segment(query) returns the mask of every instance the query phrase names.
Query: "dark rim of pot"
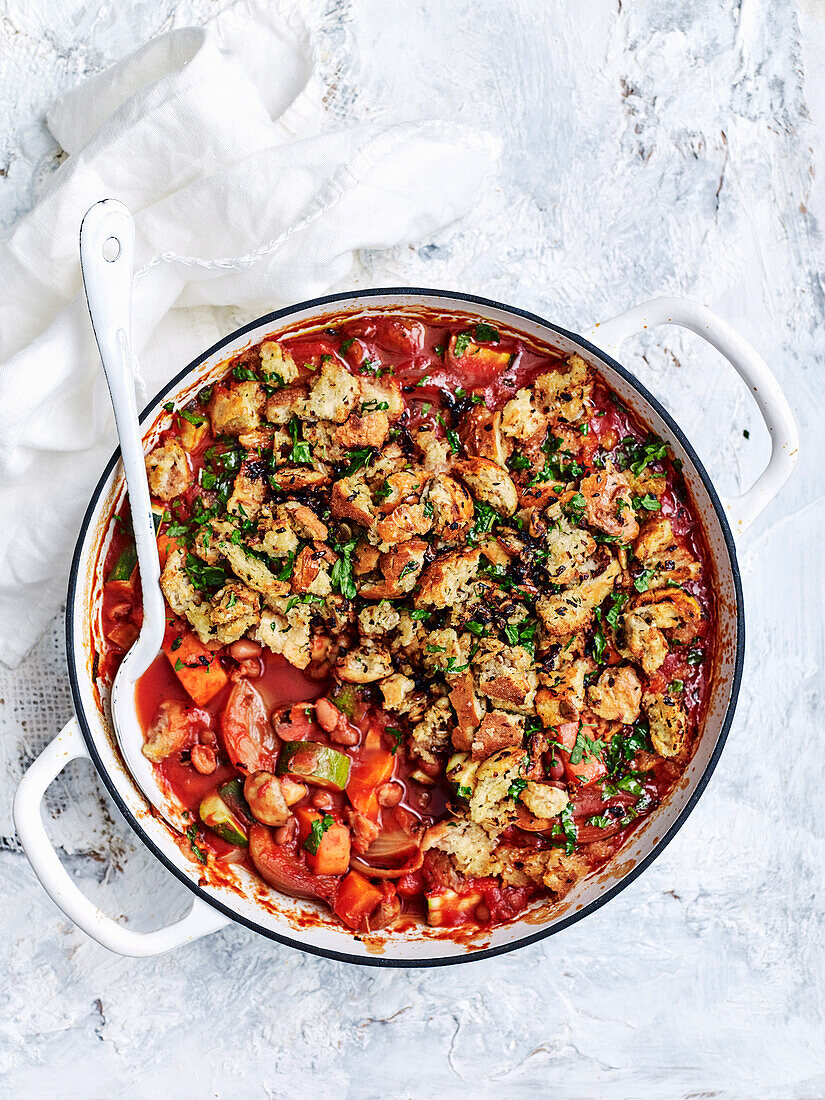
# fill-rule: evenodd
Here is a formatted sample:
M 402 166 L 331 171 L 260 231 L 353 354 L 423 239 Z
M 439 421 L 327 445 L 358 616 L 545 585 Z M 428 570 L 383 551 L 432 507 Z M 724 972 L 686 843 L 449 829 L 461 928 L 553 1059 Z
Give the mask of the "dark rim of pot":
M 474 950 L 452 957 L 424 957 L 410 960 L 360 956 L 304 943 L 297 937 L 283 935 L 241 915 L 209 894 L 173 863 L 150 838 L 124 800 L 98 754 L 84 710 L 78 681 L 79 672 L 73 645 L 74 611 L 82 546 L 102 491 L 120 457 L 119 447 L 112 455 L 93 493 L 82 522 L 72 562 L 68 586 L 66 624 L 67 661 L 74 706 L 88 751 L 111 797 L 136 834 L 162 864 L 196 896 L 237 923 L 283 945 L 337 961 L 377 967 L 412 968 L 452 965 L 482 960 L 534 944 L 565 929 L 602 907 L 630 884 L 657 858 L 684 824 L 710 780 L 728 736 L 738 697 L 743 667 L 745 635 L 741 580 L 733 537 L 717 493 L 699 457 L 677 423 L 659 401 L 621 364 L 579 335 L 554 324 L 533 313 L 484 297 L 449 291 L 423 288 L 387 287 L 327 295 L 268 313 L 231 332 L 188 364 L 153 397 L 140 416 L 141 423 L 153 415 L 159 402 L 209 357 L 258 327 L 285 320 L 297 312 L 384 296 L 445 298 L 444 311 L 455 310 L 456 303 L 499 310 L 539 325 L 578 344 L 614 370 L 638 392 L 660 416 L 687 453 L 710 498 L 723 535 L 730 562 L 736 599 L 736 650 L 727 709 L 717 740 L 707 764 L 679 817 L 653 846 L 648 854 L 601 896 L 549 927 L 500 946 Z

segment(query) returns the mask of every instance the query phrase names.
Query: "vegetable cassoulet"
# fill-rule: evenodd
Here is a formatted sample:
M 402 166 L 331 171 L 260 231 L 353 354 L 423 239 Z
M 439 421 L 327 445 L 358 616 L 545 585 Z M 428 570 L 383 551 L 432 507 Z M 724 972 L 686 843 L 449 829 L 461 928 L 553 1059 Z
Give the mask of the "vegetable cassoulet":
M 267 339 L 227 363 L 225 376 L 181 409 L 168 406 L 166 426 L 146 461 L 155 511 L 168 623 L 163 652 L 137 686 L 145 749 L 170 797 L 189 812 L 188 844 L 201 863 L 241 863 L 284 894 L 323 901 L 350 928 L 363 933 L 420 917 L 437 926 L 487 926 L 513 918 L 538 896 L 558 901 L 581 878 L 610 859 L 673 786 L 690 758 L 701 724 L 712 666 L 714 615 L 702 531 L 669 447 L 646 431 L 579 356 L 566 358 L 473 318 L 375 313 L 343 317 L 332 327 Z M 114 520 L 101 615 L 107 644 L 100 673 L 109 679 L 140 628 L 140 587 L 125 509 Z

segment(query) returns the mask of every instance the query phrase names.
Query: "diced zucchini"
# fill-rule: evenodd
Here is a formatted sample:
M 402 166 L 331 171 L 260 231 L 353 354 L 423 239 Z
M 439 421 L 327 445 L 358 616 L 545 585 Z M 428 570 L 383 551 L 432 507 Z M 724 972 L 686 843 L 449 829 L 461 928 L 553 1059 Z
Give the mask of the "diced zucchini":
M 151 507 L 153 522 L 156 536 L 159 531 L 165 515 L 168 519 L 168 514 L 167 510 L 163 505 L 153 504 Z
M 349 757 L 331 748 L 315 742 L 303 741 L 285 742 L 278 760 L 277 775 L 286 775 L 326 789 L 341 791 L 345 790 L 349 777 L 351 761 Z
M 333 704 L 343 713 L 349 718 L 353 718 L 356 706 L 359 700 L 359 691 L 354 685 L 345 683 L 337 683 L 329 693 L 328 697 Z
M 131 543 L 123 549 L 107 579 L 109 581 L 128 581 L 131 576 L 137 562 L 137 555 L 135 543 Z
M 199 808 L 199 814 L 203 823 L 225 841 L 231 844 L 244 847 L 248 845 L 246 826 L 234 814 L 218 792 L 214 792 L 203 799 Z
M 438 892 L 426 895 L 428 912 L 427 919 L 431 926 L 455 927 L 474 919 L 475 908 L 482 902 L 482 894 L 478 891 L 471 891 L 463 894 L 447 889 L 440 889 Z
M 254 818 L 244 795 L 244 779 L 237 777 L 218 787 L 218 793 L 231 812 L 242 821 L 247 819 L 253 822 Z

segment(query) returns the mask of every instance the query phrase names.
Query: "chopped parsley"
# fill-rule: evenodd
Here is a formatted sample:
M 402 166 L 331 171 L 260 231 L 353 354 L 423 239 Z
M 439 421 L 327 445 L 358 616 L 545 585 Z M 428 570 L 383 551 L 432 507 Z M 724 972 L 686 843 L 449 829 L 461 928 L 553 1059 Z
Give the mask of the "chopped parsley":
M 342 477 L 348 477 L 360 469 L 368 464 L 376 453 L 375 447 L 367 447 L 347 451 L 347 458 L 348 462 L 341 474 Z
M 576 492 L 564 506 L 566 512 L 571 519 L 576 523 L 580 523 L 583 517 L 585 506 L 585 498 L 581 492 Z
M 290 579 L 292 575 L 296 558 L 296 551 L 290 551 L 287 555 L 284 564 L 277 574 L 277 579 L 280 581 L 286 581 Z
M 311 464 L 312 460 L 312 449 L 310 444 L 302 440 L 302 428 L 300 420 L 294 415 L 289 422 L 289 431 L 292 441 L 292 446 L 290 456 L 291 461 L 300 464 Z
M 686 659 L 688 664 L 693 667 L 698 667 L 704 662 L 705 656 L 704 651 L 697 647 L 689 652 Z
M 189 841 L 192 852 L 201 864 L 207 865 L 207 853 L 197 844 L 198 832 L 197 827 L 193 824 L 187 828 L 185 835 Z
M 473 328 L 460 332 L 455 336 L 454 353 L 457 357 L 463 357 L 471 343 L 498 343 L 500 339 L 499 332 L 492 326 L 483 322 L 478 322 Z
M 390 751 L 392 755 L 396 754 L 398 749 L 403 742 L 403 734 L 402 730 L 396 727 L 385 727 L 385 733 L 392 738 L 394 743 L 391 747 Z
M 314 820 L 311 825 L 310 832 L 303 844 L 304 849 L 314 855 L 318 852 L 322 839 L 327 830 L 335 823 L 332 815 L 326 814 L 323 818 Z
M 627 594 L 615 593 L 610 596 L 611 605 L 604 615 L 604 619 L 615 632 L 619 629 L 619 617 L 624 606 L 630 597 Z
M 516 778 L 511 784 L 507 793 L 507 797 L 514 800 L 518 799 L 527 785 L 527 780 L 520 778 Z
M 487 323 L 481 322 L 475 325 L 474 333 L 476 341 L 481 342 L 485 342 L 498 343 L 500 339 L 499 331 Z
M 445 434 L 453 454 L 458 454 L 460 450 L 460 444 L 458 435 L 456 431 L 448 427 L 442 414 L 440 412 L 437 417 L 438 422 L 445 428 Z
M 463 356 L 472 341 L 472 334 L 470 330 L 456 334 L 454 346 L 454 354 L 459 357 Z
M 302 595 L 293 595 L 288 599 L 285 610 L 286 615 L 294 607 L 300 604 L 306 604 L 314 602 L 322 602 L 323 598 L 317 594 L 307 593 Z M 275 625 L 273 622 L 271 629 L 275 630 Z
M 451 657 L 447 660 L 446 665 L 441 667 L 439 671 L 449 674 L 457 674 L 468 669 L 479 647 L 475 644 L 470 651 L 467 661 L 463 663 L 458 663 L 457 657 Z
M 534 619 L 526 619 L 516 624 L 506 624 L 504 628 L 505 637 L 511 646 L 521 645 L 532 657 L 535 653 L 535 634 L 539 623 Z
M 333 547 L 339 556 L 332 568 L 331 575 L 331 582 L 333 589 L 337 589 L 344 598 L 351 600 L 355 598 L 357 591 L 354 580 L 351 556 L 357 544 L 357 538 L 353 538 L 345 544 L 335 543 Z
M 634 578 L 634 586 L 637 591 L 641 593 L 648 591 L 650 583 L 654 576 L 654 571 L 646 567 L 641 573 Z
M 637 722 L 629 733 L 625 735 L 618 733 L 612 738 L 604 754 L 604 760 L 609 773 L 613 775 L 619 772 L 626 762 L 631 761 L 639 751 L 649 750 L 650 746 L 647 725 L 643 722 Z
M 576 847 L 577 833 L 577 828 L 573 816 L 571 803 L 568 803 L 559 814 L 556 822 L 554 822 L 551 832 L 552 837 L 560 836 L 564 838 L 563 842 L 564 850 L 567 855 L 572 855 Z
M 643 508 L 648 511 L 656 511 L 660 510 L 661 506 L 656 496 L 651 493 L 648 493 L 643 496 L 634 496 L 631 500 L 632 507 L 637 511 Z
M 600 740 L 591 738 L 584 733 L 583 726 L 580 722 L 575 743 L 570 753 L 570 763 L 575 766 L 586 760 L 593 758 L 601 759 L 604 748 L 604 742 Z
M 621 469 L 630 469 L 632 473 L 638 476 L 651 464 L 663 461 L 668 456 L 668 445 L 652 433 L 647 436 L 646 442 L 641 443 L 632 436 L 626 436 L 620 442 L 620 448 L 618 454 L 618 461 Z
M 638 778 L 644 773 L 638 772 L 629 772 L 614 782 L 605 781 L 602 785 L 602 791 L 605 798 L 612 797 L 622 792 L 627 793 L 638 798 L 644 795 L 644 790 Z
M 355 338 L 352 337 L 345 340 L 340 344 L 339 351 L 342 355 L 346 353 L 353 344 Z
M 232 374 L 235 379 L 239 381 L 258 381 L 257 377 L 253 371 L 247 367 L 239 365 L 233 369 Z
M 382 367 L 377 361 L 370 359 L 365 359 L 360 366 L 360 373 L 372 376 L 378 378 L 386 374 L 394 374 L 394 367 Z
M 208 564 L 189 552 L 185 558 L 184 568 L 190 581 L 196 589 L 201 590 L 217 589 L 223 587 L 227 581 L 226 573 L 221 566 Z
M 605 660 L 604 656 L 607 645 L 607 640 L 604 631 L 602 621 L 602 612 L 601 608 L 597 608 L 595 614 L 597 625 L 593 633 L 593 641 L 594 655 L 597 663 L 602 664 Z
M 389 409 L 389 405 L 387 401 L 379 401 L 374 399 L 370 399 L 361 403 L 359 415 L 363 417 L 365 414 L 380 411 L 385 411 Z
M 475 501 L 475 517 L 474 524 L 468 535 L 468 541 L 471 543 L 477 542 L 480 537 L 490 532 L 495 524 L 501 521 L 502 518 L 498 512 L 483 501 Z

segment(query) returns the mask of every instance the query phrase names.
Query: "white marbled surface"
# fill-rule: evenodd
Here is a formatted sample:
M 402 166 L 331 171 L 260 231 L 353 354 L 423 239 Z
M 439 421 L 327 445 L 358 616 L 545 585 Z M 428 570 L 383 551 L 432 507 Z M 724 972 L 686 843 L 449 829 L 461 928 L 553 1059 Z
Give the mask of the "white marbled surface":
M 823 935 L 825 729 L 822 703 L 825 493 L 820 454 L 825 410 L 824 308 L 825 2 L 812 0 L 319 0 L 311 6 L 333 118 L 461 116 L 500 134 L 505 150 L 500 185 L 455 233 L 391 254 L 365 255 L 352 283 L 440 285 L 499 297 L 579 330 L 651 295 L 684 294 L 705 302 L 737 326 L 770 361 L 797 414 L 803 446 L 798 470 L 780 497 L 740 545 L 748 622 L 748 653 L 739 710 L 717 772 L 689 821 L 657 862 L 606 908 L 544 943 L 498 959 L 437 971 L 380 971 L 349 967 L 278 948 L 240 928 L 223 931 L 171 956 L 139 962 L 113 957 L 70 926 L 38 886 L 13 834 L 9 802 L 22 770 L 71 714 L 59 620 L 20 669 L 0 675 L 0 1097 L 440 1097 L 444 1096 L 813 1098 L 825 1096 L 825 953 Z M 209 18 L 226 0 L 0 0 L 0 231 L 29 209 L 60 158 L 42 120 L 52 97 L 166 28 Z M 724 491 L 750 484 L 766 459 L 767 438 L 748 396 L 719 358 L 694 338 L 660 330 L 627 350 L 626 361 L 675 413 Z M 135 840 L 87 766 L 76 765 L 50 791 L 51 832 L 80 883 L 111 913 L 148 929 L 186 910 L 186 893 Z

